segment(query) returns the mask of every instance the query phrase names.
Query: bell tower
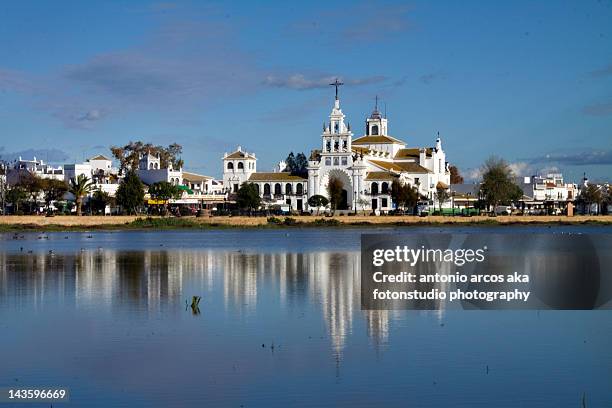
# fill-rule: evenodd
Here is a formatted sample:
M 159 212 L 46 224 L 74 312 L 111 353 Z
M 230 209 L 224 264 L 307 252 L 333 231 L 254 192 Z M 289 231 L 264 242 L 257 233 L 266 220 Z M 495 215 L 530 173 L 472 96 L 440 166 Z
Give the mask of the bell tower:
M 388 131 L 387 118 L 382 115 L 379 111 L 378 106 L 378 96 L 376 96 L 376 100 L 374 109 L 372 113 L 368 119 L 366 119 L 366 136 L 388 136 Z
M 352 155 L 351 151 L 352 133 L 350 129 L 350 124 L 345 124 L 345 116 L 340 107 L 340 103 L 338 95 L 339 87 L 344 84 L 337 79 L 329 85 L 334 86 L 336 91 L 334 105 L 329 117 L 329 122 L 325 122 L 323 126 L 321 157 L 321 162 L 323 166 L 340 167 L 346 167 L 352 165 Z

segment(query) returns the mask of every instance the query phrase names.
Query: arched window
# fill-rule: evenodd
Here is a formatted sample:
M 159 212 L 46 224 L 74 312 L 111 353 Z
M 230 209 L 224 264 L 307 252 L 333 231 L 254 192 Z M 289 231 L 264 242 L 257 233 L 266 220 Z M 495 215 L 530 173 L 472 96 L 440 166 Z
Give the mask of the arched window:
M 274 192 L 275 190 L 274 194 L 276 195 L 280 195 L 282 194 L 281 189 L 281 185 L 280 183 L 276 183 L 274 187 Z
M 259 184 L 255 184 L 255 189 L 258 195 L 260 195 L 260 188 Z
M 159 166 L 158 163 L 155 163 L 154 165 L 154 169 L 158 169 Z
M 234 168 L 233 162 L 228 162 L 227 167 L 228 170 L 233 170 Z
M 303 195 L 303 185 L 300 183 L 298 183 L 296 187 L 296 194 L 299 195 Z
M 339 159 L 338 157 L 334 157 L 333 159 L 334 165 L 337 165 L 335 166 L 339 165 Z
M 383 182 L 381 188 L 382 194 L 388 194 L 388 184 L 387 182 Z
M 243 162 L 238 162 L 238 164 L 237 168 L 240 169 L 244 169 L 244 165 Z
M 372 128 L 372 135 L 376 136 L 377 135 L 379 134 L 379 129 L 378 125 L 373 125 Z
M 378 183 L 374 182 L 371 185 L 371 194 L 373 195 L 377 195 L 379 190 L 378 189 Z
M 153 169 L 153 163 L 149 163 L 149 169 Z
M 264 183 L 264 195 L 270 195 L 271 193 L 271 191 L 270 184 L 266 183 L 265 185 Z
M 287 183 L 285 187 L 285 194 L 292 194 L 292 185 L 289 183 Z

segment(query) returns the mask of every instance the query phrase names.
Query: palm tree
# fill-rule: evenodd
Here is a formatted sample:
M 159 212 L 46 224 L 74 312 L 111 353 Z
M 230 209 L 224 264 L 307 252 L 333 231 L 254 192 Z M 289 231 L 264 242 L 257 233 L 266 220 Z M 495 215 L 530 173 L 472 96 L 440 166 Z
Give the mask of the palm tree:
M 72 178 L 70 181 L 69 192 L 73 194 L 75 198 L 77 206 L 77 215 L 79 216 L 83 215 L 81 211 L 83 198 L 92 190 L 93 185 L 91 181 L 86 175 L 79 174 L 76 179 Z

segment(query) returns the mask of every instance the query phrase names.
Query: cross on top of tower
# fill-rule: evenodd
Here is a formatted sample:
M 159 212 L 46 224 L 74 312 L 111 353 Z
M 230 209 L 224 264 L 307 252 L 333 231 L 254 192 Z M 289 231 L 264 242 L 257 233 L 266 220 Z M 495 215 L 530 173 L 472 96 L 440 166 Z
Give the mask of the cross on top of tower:
M 333 86 L 335 86 L 335 99 L 338 100 L 338 94 L 339 86 L 344 85 L 344 83 L 340 82 L 337 77 L 334 82 L 328 85 Z

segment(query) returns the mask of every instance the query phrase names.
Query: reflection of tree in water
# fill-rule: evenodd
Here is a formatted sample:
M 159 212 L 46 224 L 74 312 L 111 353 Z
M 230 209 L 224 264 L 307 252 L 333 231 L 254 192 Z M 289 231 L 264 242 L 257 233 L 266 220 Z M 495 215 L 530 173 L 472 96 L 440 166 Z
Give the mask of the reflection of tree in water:
M 4 303 L 13 302 L 17 305 L 25 305 L 41 309 L 45 304 L 74 302 L 75 296 L 75 279 L 74 256 L 59 257 L 52 253 L 25 254 L 21 253 L 16 254 L 6 253 L 0 253 L 0 302 Z
M 117 300 L 117 306 L 121 307 L 125 304 L 129 304 L 135 306 L 139 309 L 143 309 L 146 307 L 147 295 L 148 290 L 145 269 L 145 261 L 144 253 L 138 252 L 119 252 L 116 258 L 116 266 L 118 271 Z

